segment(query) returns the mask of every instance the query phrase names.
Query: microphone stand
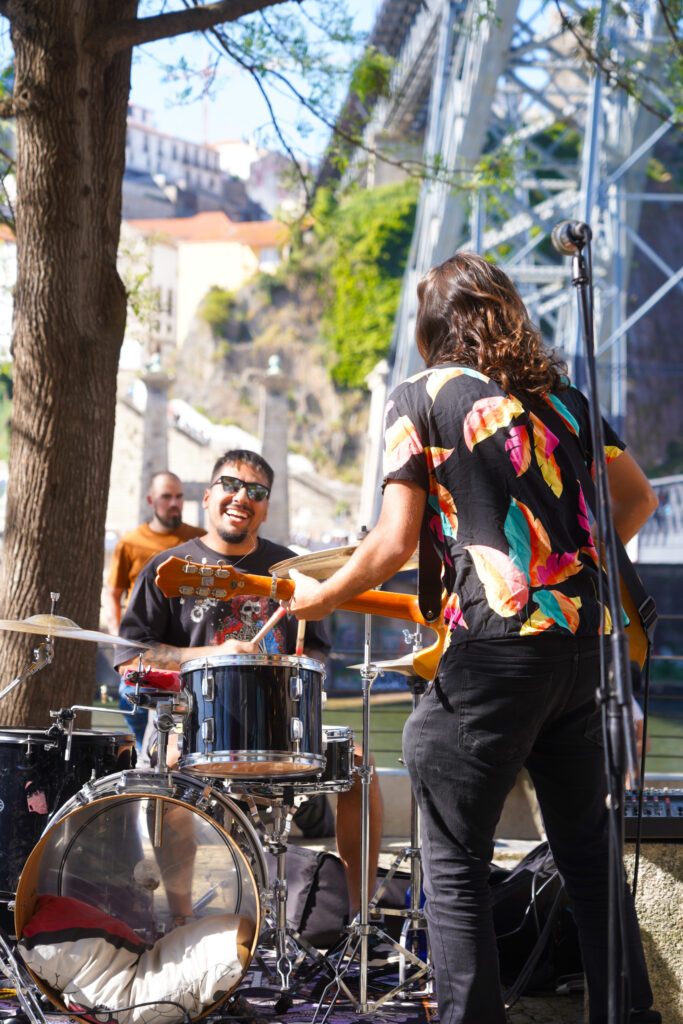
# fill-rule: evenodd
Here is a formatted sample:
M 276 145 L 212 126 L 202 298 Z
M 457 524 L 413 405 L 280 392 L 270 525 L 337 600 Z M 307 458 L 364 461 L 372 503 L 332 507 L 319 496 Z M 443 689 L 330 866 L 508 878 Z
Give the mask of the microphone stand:
M 581 335 L 585 352 L 589 386 L 589 403 L 596 490 L 596 544 L 598 552 L 604 551 L 608 595 L 607 604 L 611 612 L 612 630 L 610 637 L 611 663 L 607 669 L 604 641 L 601 645 L 601 682 L 597 697 L 602 707 L 605 760 L 608 791 L 609 841 L 608 926 L 608 1024 L 624 1024 L 630 1014 L 630 997 L 626 955 L 624 870 L 623 866 L 625 773 L 629 772 L 636 788 L 640 785 L 640 773 L 631 708 L 631 679 L 627 638 L 622 619 L 615 528 L 611 512 L 594 347 L 590 230 L 577 240 L 572 262 L 572 283 L 577 291 Z M 599 598 L 604 607 L 602 575 L 599 577 Z

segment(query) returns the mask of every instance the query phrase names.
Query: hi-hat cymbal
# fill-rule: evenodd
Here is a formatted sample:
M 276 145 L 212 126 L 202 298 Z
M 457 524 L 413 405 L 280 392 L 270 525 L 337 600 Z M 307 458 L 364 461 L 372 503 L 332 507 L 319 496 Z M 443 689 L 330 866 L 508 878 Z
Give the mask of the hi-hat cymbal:
M 282 579 L 289 578 L 289 570 L 293 568 L 319 581 L 327 579 L 347 562 L 356 549 L 358 545 L 350 545 L 334 548 L 330 548 L 293 557 L 275 564 L 269 568 L 269 572 Z M 407 571 L 418 567 L 417 550 L 398 571 Z
M 389 660 L 377 662 L 373 662 L 374 667 L 383 672 L 397 672 L 408 676 L 417 675 L 413 667 L 414 654 L 411 652 L 403 656 L 394 660 Z M 365 666 L 361 663 L 348 666 L 349 669 L 360 670 Z
M 146 649 L 150 645 L 130 640 L 124 640 L 107 633 L 82 629 L 71 619 L 50 614 L 38 614 L 23 620 L 0 620 L 0 629 L 21 632 L 95 642 L 101 644 L 120 644 Z

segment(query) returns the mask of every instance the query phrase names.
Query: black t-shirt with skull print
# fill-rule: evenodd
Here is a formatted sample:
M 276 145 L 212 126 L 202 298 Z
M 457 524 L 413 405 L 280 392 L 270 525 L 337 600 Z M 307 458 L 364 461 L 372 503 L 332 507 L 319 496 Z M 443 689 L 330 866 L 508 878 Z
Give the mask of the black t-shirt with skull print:
M 232 559 L 211 549 L 198 537 L 187 542 L 157 555 L 147 564 L 138 577 L 120 627 L 120 638 L 151 644 L 166 644 L 179 647 L 196 647 L 217 644 L 229 639 L 249 641 L 278 607 L 278 603 L 266 598 L 241 593 L 227 601 L 208 598 L 166 598 L 154 582 L 158 566 L 170 556 L 198 562 L 235 564 L 239 570 L 253 575 L 268 576 L 269 567 L 296 554 L 290 549 L 260 537 L 255 552 Z M 294 654 L 296 645 L 297 619 L 287 614 L 263 639 L 267 654 Z M 331 646 L 325 627 L 320 621 L 306 624 L 305 649 L 315 656 L 327 654 Z M 136 656 L 140 649 L 117 645 L 114 662 L 118 665 Z

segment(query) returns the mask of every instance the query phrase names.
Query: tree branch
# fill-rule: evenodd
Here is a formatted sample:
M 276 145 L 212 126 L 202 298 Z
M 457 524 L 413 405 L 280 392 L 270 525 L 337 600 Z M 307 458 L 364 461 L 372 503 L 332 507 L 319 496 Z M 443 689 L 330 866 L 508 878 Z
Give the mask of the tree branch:
M 8 96 L 0 98 L 0 118 L 5 119 L 9 119 L 15 116 L 14 106 L 12 97 Z
M 204 31 L 224 22 L 230 22 L 260 10 L 264 7 L 287 2 L 286 0 L 222 0 L 218 2 L 146 18 L 129 19 L 102 25 L 85 40 L 85 48 L 91 52 L 112 54 L 137 45 L 192 32 Z

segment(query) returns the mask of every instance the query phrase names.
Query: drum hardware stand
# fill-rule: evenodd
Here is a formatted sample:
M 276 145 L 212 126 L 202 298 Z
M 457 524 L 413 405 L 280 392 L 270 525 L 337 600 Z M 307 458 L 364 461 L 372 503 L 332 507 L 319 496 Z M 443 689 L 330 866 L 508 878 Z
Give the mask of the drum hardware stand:
M 47 1024 L 47 1020 L 31 984 L 24 981 L 22 967 L 15 957 L 5 938 L 4 934 L 0 929 L 0 975 L 8 979 L 15 990 L 21 1010 L 17 1011 L 12 1020 L 20 1022 L 27 1020 L 34 1024 Z
M 419 957 L 419 933 L 424 931 L 426 948 L 426 963 L 431 973 L 426 979 L 424 990 L 425 994 L 430 994 L 434 991 L 431 977 L 432 961 L 426 919 L 421 905 L 422 883 L 421 838 L 421 817 L 420 810 L 411 786 L 410 799 L 410 845 L 399 852 L 370 902 L 370 912 L 377 910 L 377 905 L 390 882 L 402 864 L 407 861 L 409 865 L 410 875 L 410 906 L 405 909 L 381 908 L 385 915 L 405 918 L 401 931 L 400 944 L 404 949 L 408 948 L 409 936 L 412 940 L 411 952 Z M 426 682 L 421 676 L 410 674 L 406 680 L 412 694 L 412 710 L 415 711 L 426 688 Z M 404 629 L 405 641 L 413 643 L 413 653 L 419 650 L 420 630 L 418 624 L 414 634 Z M 402 953 L 399 959 L 399 985 L 405 984 L 406 959 Z
M 72 741 L 76 712 L 81 711 L 120 715 L 120 710 L 81 705 L 74 705 L 68 708 L 62 708 L 58 711 L 50 711 L 50 717 L 56 720 L 54 725 L 47 730 L 47 735 L 56 737 L 66 733 L 66 743 L 64 759 L 68 763 L 71 758 Z
M 240 797 L 246 801 L 257 832 L 263 836 L 263 845 L 276 859 L 276 876 L 271 889 L 266 895 L 270 903 L 271 913 L 274 923 L 261 937 L 262 942 L 274 936 L 276 957 L 276 971 L 280 981 L 280 995 L 275 1005 L 275 1013 L 285 1013 L 293 1004 L 291 980 L 307 956 L 318 966 L 332 970 L 327 958 L 305 940 L 301 934 L 287 924 L 287 904 L 288 888 L 286 877 L 286 863 L 287 837 L 290 831 L 294 798 L 293 787 L 284 785 L 282 796 L 275 797 L 270 801 L 273 817 L 272 823 L 267 824 L 263 821 L 254 796 L 248 792 L 240 793 Z M 268 974 L 272 976 L 272 972 L 256 950 L 256 956 Z M 292 945 L 298 950 L 292 960 L 288 952 Z
M 358 1014 L 372 1012 L 404 988 L 414 983 L 426 975 L 431 969 L 417 955 L 398 943 L 378 926 L 369 923 L 370 900 L 368 883 L 370 798 L 369 791 L 373 770 L 370 760 L 370 688 L 380 672 L 371 661 L 371 615 L 365 614 L 364 658 L 361 671 L 363 704 L 363 737 L 361 766 L 357 769 L 361 782 L 361 867 L 360 910 L 356 918 L 348 927 L 348 935 L 339 952 L 334 977 L 324 990 L 312 1020 L 311 1024 L 325 1024 L 342 990 Z M 368 940 L 371 934 L 377 936 L 397 950 L 404 962 L 408 959 L 416 969 L 407 979 L 404 968 L 402 981 L 375 1001 L 368 1002 Z M 359 953 L 359 998 L 355 997 L 345 981 L 345 977 L 357 953 Z M 328 993 L 332 993 L 330 1002 L 320 1018 Z

